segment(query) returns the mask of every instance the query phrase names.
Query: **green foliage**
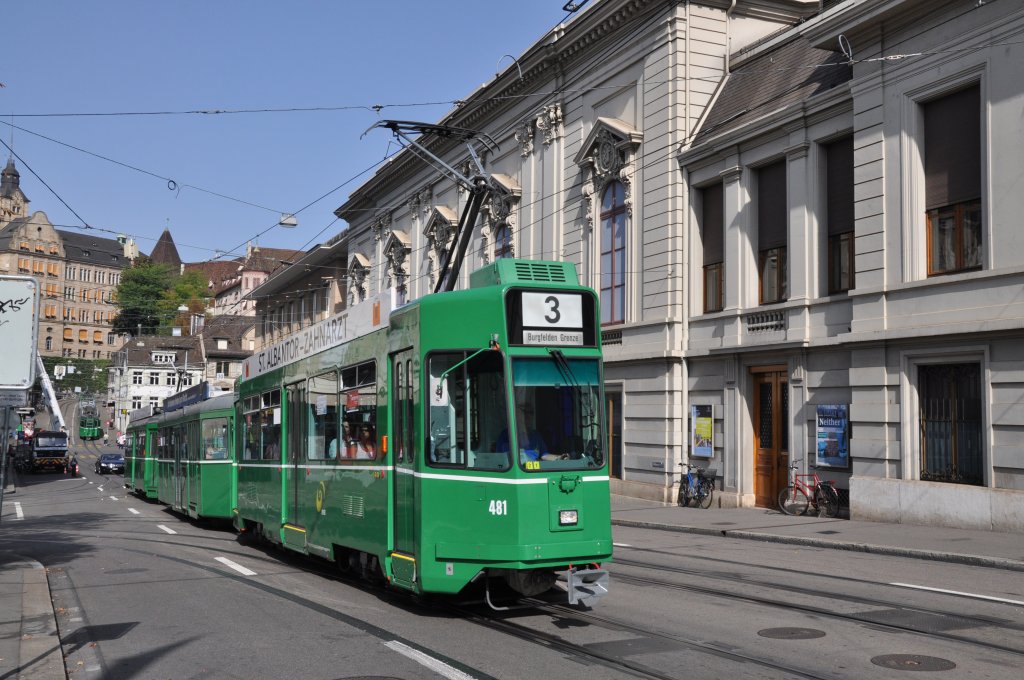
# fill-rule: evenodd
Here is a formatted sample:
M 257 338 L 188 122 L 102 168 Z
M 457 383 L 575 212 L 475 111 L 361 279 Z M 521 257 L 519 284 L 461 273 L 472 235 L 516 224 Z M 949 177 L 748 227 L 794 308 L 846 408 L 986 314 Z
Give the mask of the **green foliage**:
M 134 336 L 160 333 L 175 325 L 188 327 L 188 314 L 177 311 L 182 305 L 187 306 L 190 313 L 203 313 L 206 307 L 207 281 L 201 272 L 190 271 L 180 275 L 167 265 L 140 260 L 130 268 L 125 270 L 117 290 L 117 304 L 120 310 L 113 322 L 113 330 L 118 333 L 127 333 Z
M 111 360 L 95 360 L 76 358 L 48 357 L 42 357 L 43 363 L 50 378 L 56 392 L 74 392 L 76 387 L 80 387 L 82 393 L 96 396 L 98 400 L 104 400 L 107 392 L 108 380 L 108 368 L 111 364 Z M 54 366 L 70 366 L 74 367 L 74 373 L 65 373 L 64 377 L 59 379 L 55 377 Z

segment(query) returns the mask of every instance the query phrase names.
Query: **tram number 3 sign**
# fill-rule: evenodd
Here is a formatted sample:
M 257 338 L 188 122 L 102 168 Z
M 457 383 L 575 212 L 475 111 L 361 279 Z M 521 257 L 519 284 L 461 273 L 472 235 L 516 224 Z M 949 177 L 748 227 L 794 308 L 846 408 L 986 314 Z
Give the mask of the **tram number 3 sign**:
M 530 345 L 562 345 L 583 346 L 583 325 L 582 296 L 578 294 L 522 292 L 523 344 Z

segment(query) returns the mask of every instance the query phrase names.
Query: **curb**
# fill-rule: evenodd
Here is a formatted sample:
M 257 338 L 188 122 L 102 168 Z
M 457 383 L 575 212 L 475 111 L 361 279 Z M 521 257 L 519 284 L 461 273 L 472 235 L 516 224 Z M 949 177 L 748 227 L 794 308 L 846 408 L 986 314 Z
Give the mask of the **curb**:
M 45 568 L 38 561 L 25 559 L 21 564 L 22 588 L 21 631 L 19 653 L 19 680 L 62 680 L 67 677 Z
M 984 556 L 904 548 L 863 543 L 846 542 L 823 539 L 787 536 L 742 530 L 724 530 L 664 524 L 632 520 L 612 519 L 612 525 L 730 538 L 745 539 L 812 547 L 816 547 L 944 562 L 1024 572 L 1024 562 L 1014 560 Z

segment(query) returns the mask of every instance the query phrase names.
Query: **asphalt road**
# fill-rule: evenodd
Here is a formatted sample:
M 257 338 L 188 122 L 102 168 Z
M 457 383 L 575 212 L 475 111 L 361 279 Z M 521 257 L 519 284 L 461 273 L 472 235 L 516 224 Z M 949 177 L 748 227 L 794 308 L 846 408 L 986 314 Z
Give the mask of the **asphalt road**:
M 531 607 L 496 614 L 478 602 L 445 600 L 423 603 L 395 592 L 341 580 L 331 564 L 241 542 L 229 528 L 196 523 L 123 492 L 121 477 L 92 474 L 92 449 L 79 454 L 85 476 L 74 480 L 56 475 L 29 475 L 16 495 L 25 519 L 11 522 L 6 508 L 0 534 L 3 549 L 30 556 L 46 566 L 70 678 L 455 678 L 626 678 L 890 678 L 932 668 L 944 678 L 1017 678 L 1024 659 L 1024 607 L 1019 573 L 900 558 L 618 527 L 610 593 L 593 611 L 579 611 L 555 602 L 534 602 Z M 962 596 L 907 587 L 918 586 L 965 592 Z

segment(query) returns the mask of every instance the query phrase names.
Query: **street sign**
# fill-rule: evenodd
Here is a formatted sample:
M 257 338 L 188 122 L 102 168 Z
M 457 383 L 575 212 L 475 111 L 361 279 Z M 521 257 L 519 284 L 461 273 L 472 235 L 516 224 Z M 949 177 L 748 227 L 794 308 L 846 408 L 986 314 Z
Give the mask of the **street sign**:
M 25 406 L 28 402 L 28 390 L 0 390 L 0 407 L 20 407 Z
M 38 285 L 35 279 L 30 277 L 0 276 L 0 347 L 4 347 L 4 359 L 0 364 L 0 389 L 29 389 L 35 380 L 36 362 L 35 358 L 38 333 L 38 302 L 39 296 Z

